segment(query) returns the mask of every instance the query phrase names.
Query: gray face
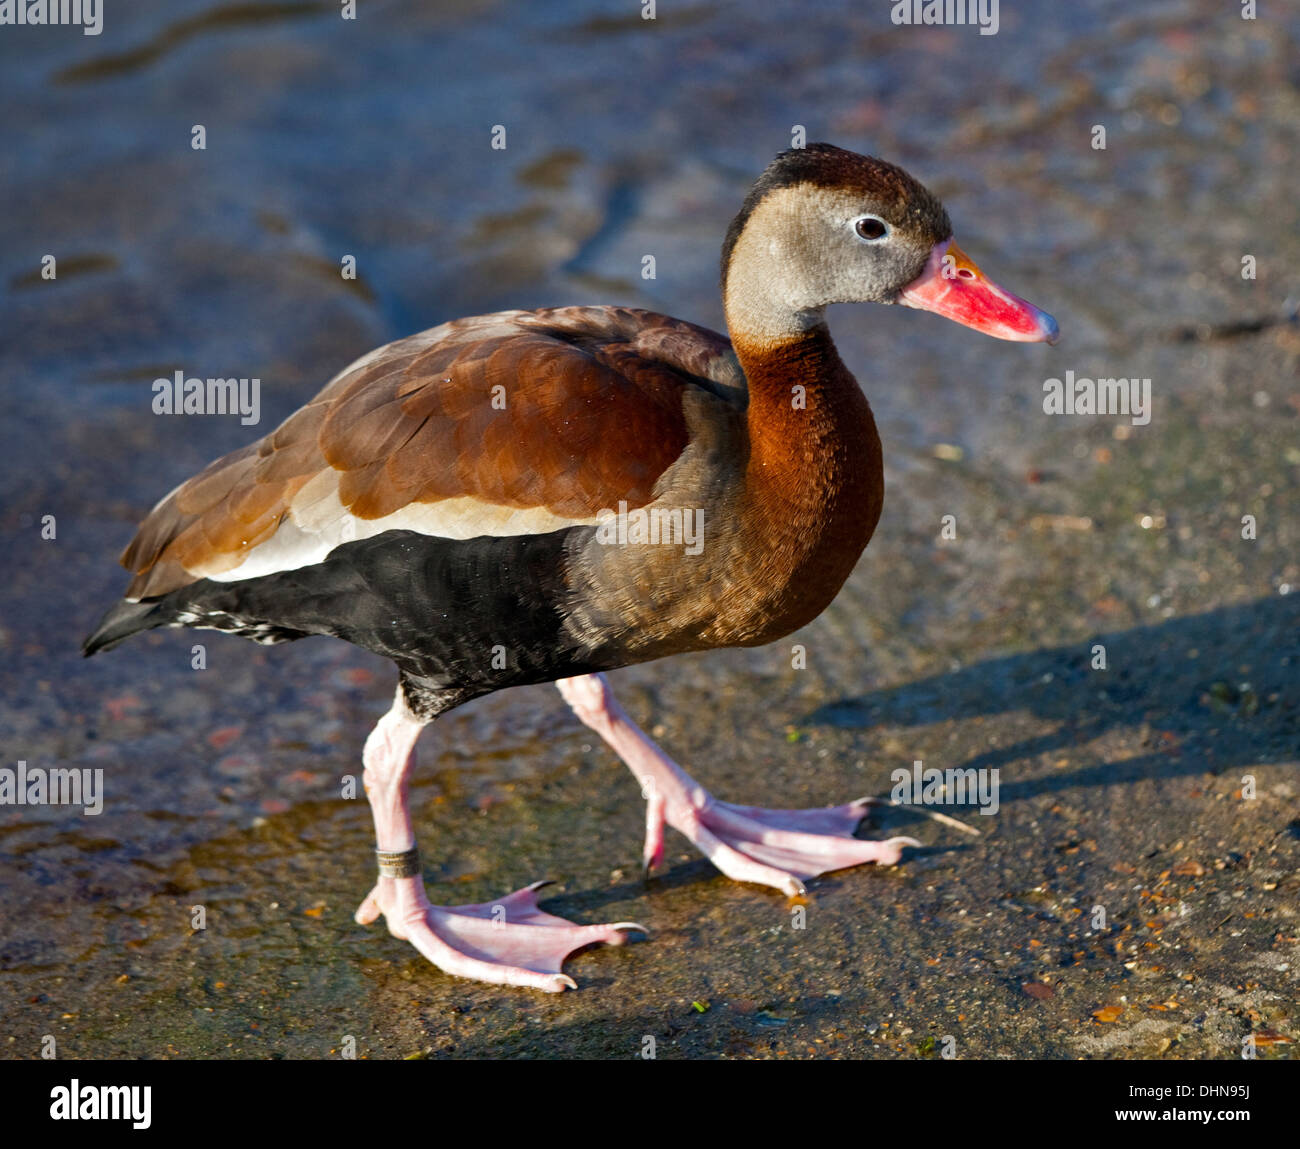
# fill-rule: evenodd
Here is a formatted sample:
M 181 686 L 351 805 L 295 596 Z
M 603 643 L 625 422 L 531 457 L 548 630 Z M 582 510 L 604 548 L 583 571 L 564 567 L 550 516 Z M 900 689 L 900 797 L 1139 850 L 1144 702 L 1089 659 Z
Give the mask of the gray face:
M 776 190 L 759 208 L 750 225 L 759 224 L 772 251 L 784 267 L 790 304 L 797 309 L 816 308 L 839 302 L 895 303 L 901 289 L 921 274 L 936 242 L 940 240 L 926 215 L 906 202 L 882 202 L 855 190 L 804 186 Z
M 895 303 L 900 290 L 921 275 L 936 243 L 949 237 L 946 217 L 928 192 L 920 199 L 904 195 L 873 195 L 859 188 L 825 187 L 804 183 L 771 189 L 752 210 L 732 250 L 726 284 L 728 320 L 734 332 L 774 335 L 806 329 L 828 304 L 846 302 Z

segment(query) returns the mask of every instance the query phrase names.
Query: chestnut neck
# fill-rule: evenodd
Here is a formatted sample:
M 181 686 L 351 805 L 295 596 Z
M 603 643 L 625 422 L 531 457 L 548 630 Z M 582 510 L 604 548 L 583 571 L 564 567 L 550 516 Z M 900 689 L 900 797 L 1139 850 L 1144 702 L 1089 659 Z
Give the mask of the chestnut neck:
M 841 360 L 826 324 L 824 306 L 800 304 L 800 292 L 783 283 L 779 268 L 769 267 L 778 225 L 788 227 L 790 222 L 778 213 L 774 220 L 759 211 L 742 231 L 730 253 L 723 277 L 723 300 L 731 341 L 747 380 L 749 449 L 746 486 L 752 497 L 766 504 L 765 514 L 790 514 L 806 522 L 824 522 L 841 496 L 876 503 L 882 485 L 879 442 L 870 408 L 859 386 Z
M 748 384 L 749 470 L 752 478 L 762 478 L 781 488 L 794 486 L 806 489 L 811 479 L 842 477 L 843 465 L 876 435 L 870 408 L 855 379 L 842 362 L 824 321 L 793 337 L 759 341 L 738 332 L 731 338 Z
M 762 563 L 770 589 L 762 605 L 763 624 L 747 642 L 770 641 L 810 622 L 830 603 L 852 571 L 877 525 L 883 501 L 883 473 L 880 441 L 867 399 L 839 357 L 826 326 L 819 324 L 795 339 L 761 344 L 734 334 L 733 344 L 748 381 L 748 454 L 743 485 L 743 518 L 747 525 L 747 551 Z

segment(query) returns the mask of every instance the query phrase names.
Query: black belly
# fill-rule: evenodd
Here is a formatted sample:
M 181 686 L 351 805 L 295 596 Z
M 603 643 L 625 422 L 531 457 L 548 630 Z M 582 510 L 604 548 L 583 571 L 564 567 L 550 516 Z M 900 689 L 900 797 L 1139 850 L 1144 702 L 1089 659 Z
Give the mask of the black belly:
M 200 581 L 164 596 L 152 624 L 219 629 L 271 644 L 312 635 L 333 635 L 393 660 L 399 666 L 408 701 L 421 717 L 432 717 L 470 699 L 505 687 L 540 682 L 625 665 L 616 649 L 579 644 L 564 626 L 571 597 L 584 589 L 568 586 L 569 557 L 586 542 L 594 529 L 572 527 L 548 534 L 451 540 L 398 530 L 339 546 L 320 564 L 236 582 Z

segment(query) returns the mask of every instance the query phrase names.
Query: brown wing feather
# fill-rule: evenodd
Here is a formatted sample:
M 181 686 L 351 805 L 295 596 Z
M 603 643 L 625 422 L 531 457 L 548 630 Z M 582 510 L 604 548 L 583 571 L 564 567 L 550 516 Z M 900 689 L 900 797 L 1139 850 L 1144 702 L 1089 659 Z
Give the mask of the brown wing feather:
M 469 497 L 494 507 L 543 508 L 560 517 L 589 518 L 622 500 L 634 509 L 651 501 L 655 483 L 687 445 L 682 391 L 735 373 L 728 341 L 714 332 L 652 313 L 616 308 L 567 308 L 548 311 L 505 313 L 458 321 L 390 345 L 351 366 L 265 438 L 216 461 L 164 499 L 145 520 L 120 560 L 136 577 L 127 592 L 130 599 L 158 596 L 196 579 L 236 569 L 250 550 L 274 535 L 300 491 L 324 472 L 337 471 L 340 502 L 357 519 L 379 519 L 412 504 Z

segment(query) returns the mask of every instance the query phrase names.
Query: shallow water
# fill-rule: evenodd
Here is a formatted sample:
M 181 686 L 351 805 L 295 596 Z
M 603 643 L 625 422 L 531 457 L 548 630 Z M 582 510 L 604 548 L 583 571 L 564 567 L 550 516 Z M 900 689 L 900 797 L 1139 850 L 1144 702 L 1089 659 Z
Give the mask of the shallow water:
M 970 1056 L 1149 1056 L 1166 1037 L 1186 1056 L 1230 1056 L 1244 1026 L 1295 1031 L 1295 909 L 1296 612 L 1296 444 L 1297 88 L 1297 19 L 1273 8 L 1251 24 L 1216 3 L 1001 5 L 1001 31 L 893 28 L 882 4 L 663 5 L 652 23 L 632 4 L 378 3 L 346 23 L 332 3 L 217 5 L 179 1 L 112 7 L 99 38 L 64 29 L 0 29 L 0 387 L 0 530 L 0 762 L 103 769 L 105 814 L 0 807 L 0 984 L 6 1056 L 31 1057 L 49 1032 L 68 1056 L 326 1056 L 349 1031 L 374 1055 L 632 1055 L 647 1030 L 692 1056 L 922 1053 L 921 1036 L 958 1026 Z M 874 405 L 885 445 L 890 493 L 877 538 L 837 604 L 802 634 L 810 669 L 792 671 L 788 646 L 696 656 L 616 675 L 632 712 L 728 798 L 818 805 L 888 788 L 889 769 L 921 757 L 947 765 L 998 761 L 1008 785 L 996 831 L 975 846 L 911 824 L 932 851 L 891 872 L 851 871 L 823 884 L 809 936 L 793 939 L 776 896 L 726 883 L 685 853 L 649 892 L 634 881 L 641 814 L 633 783 L 541 687 L 475 702 L 426 735 L 414 798 L 430 880 L 446 900 L 479 900 L 547 875 L 563 880 L 553 910 L 583 920 L 653 917 L 654 941 L 573 962 L 585 992 L 554 1001 L 453 982 L 350 913 L 369 887 L 369 814 L 337 795 L 392 687 L 392 668 L 343 644 L 314 640 L 270 651 L 218 635 L 152 634 L 85 664 L 76 645 L 126 582 L 113 560 L 153 501 L 211 459 L 267 431 L 356 354 L 454 316 L 506 307 L 618 301 L 721 326 L 716 248 L 750 181 L 795 128 L 905 165 L 945 199 L 962 245 L 995 279 L 1058 316 L 1065 336 L 1058 348 L 1003 345 L 902 309 L 836 308 L 831 328 Z M 1198 976 L 1183 1009 L 1144 1015 L 1172 1028 L 1098 1028 L 1090 1010 L 1133 986 L 1126 940 L 1071 941 L 1071 912 L 1026 918 L 1020 891 L 1055 882 L 1082 906 L 1108 882 L 1151 887 L 1191 852 L 1207 866 L 1180 961 Z M 1043 415 L 1041 381 L 1065 372 L 1152 377 L 1156 417 L 1145 428 Z M 175 372 L 261 379 L 261 421 L 153 416 L 151 382 Z M 1099 695 L 1078 671 L 1098 633 L 1128 661 Z M 1045 944 L 1063 981 L 1051 1002 L 1022 996 Z M 1210 930 L 1214 899 L 1253 906 L 1241 932 Z M 1163 947 L 1135 893 L 1111 891 L 1126 923 Z M 1230 799 L 1243 768 L 1259 773 L 1262 800 L 1244 811 Z M 1251 967 L 1250 1003 L 1218 993 Z M 958 517 L 959 545 L 937 538 L 943 514 Z M 1244 513 L 1259 517 L 1258 539 L 1240 539 Z M 190 930 L 193 904 L 208 907 L 209 928 Z M 58 256 L 58 280 L 40 278 L 44 254 Z M 207 670 L 190 669 L 194 642 L 207 647 Z

